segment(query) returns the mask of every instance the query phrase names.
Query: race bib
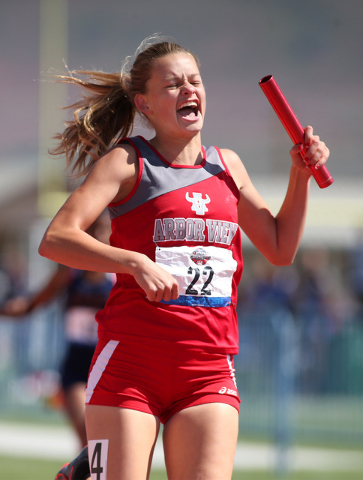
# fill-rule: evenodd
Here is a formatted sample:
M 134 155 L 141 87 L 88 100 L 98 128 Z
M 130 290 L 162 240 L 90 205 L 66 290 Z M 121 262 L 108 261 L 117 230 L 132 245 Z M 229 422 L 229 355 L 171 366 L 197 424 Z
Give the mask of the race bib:
M 231 250 L 213 246 L 193 247 L 184 246 L 180 247 L 173 247 L 167 248 L 157 247 L 156 252 L 156 263 L 166 270 L 178 281 L 179 287 L 179 299 L 161 303 L 190 306 L 221 307 L 230 305 L 232 292 L 232 279 L 237 267 L 237 263 L 234 259 Z

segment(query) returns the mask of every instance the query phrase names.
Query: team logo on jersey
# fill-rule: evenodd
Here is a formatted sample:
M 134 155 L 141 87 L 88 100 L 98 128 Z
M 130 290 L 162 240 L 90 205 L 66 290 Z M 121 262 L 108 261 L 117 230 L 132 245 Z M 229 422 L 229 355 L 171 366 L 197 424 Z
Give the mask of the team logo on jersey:
M 189 192 L 187 192 L 185 198 L 190 202 L 193 204 L 191 208 L 191 210 L 196 212 L 197 215 L 204 215 L 208 210 L 207 206 L 205 205 L 211 202 L 210 198 L 206 193 L 206 197 L 204 200 L 202 197 L 202 193 L 200 193 L 192 192 L 193 196 L 192 199 L 189 195 Z
M 201 248 L 197 248 L 197 249 L 193 251 L 191 255 L 191 259 L 195 264 L 200 265 L 205 265 L 207 262 L 211 257 L 206 254 L 205 250 Z

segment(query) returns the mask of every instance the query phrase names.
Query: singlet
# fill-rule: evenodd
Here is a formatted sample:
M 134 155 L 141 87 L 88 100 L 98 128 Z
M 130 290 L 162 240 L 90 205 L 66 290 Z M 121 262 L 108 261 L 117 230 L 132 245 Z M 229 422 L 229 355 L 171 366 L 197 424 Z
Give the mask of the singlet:
M 97 324 L 95 318 L 97 311 L 104 307 L 109 296 L 111 289 L 115 282 L 113 276 L 108 274 L 99 282 L 91 282 L 82 270 L 70 269 L 71 281 L 67 288 L 66 294 L 65 317 L 65 334 L 68 342 L 84 345 L 96 345 L 98 339 L 97 328 Z
M 172 274 L 179 284 L 179 299 L 168 302 L 150 302 L 131 274 L 119 274 L 106 306 L 96 316 L 100 338 L 135 341 L 179 345 L 214 352 L 238 354 L 238 323 L 236 311 L 237 291 L 243 268 L 241 234 L 237 217 L 238 189 L 223 160 L 220 150 L 215 147 L 202 147 L 203 161 L 199 166 L 171 165 L 141 136 L 120 140 L 133 146 L 137 154 L 139 165 L 138 179 L 131 193 L 122 202 L 109 204 L 112 232 L 109 242 L 112 246 L 143 253 Z

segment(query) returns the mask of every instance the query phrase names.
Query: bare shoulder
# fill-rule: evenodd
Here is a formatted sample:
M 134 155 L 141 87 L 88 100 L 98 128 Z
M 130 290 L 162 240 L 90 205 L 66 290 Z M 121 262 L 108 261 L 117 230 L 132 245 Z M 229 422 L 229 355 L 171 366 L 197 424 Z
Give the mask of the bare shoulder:
M 112 148 L 97 161 L 88 175 L 86 183 L 96 184 L 112 193 L 112 199 L 109 200 L 115 202 L 120 201 L 130 193 L 134 186 L 137 179 L 139 169 L 137 155 L 134 149 L 131 145 L 118 145 Z
M 237 153 L 229 149 L 221 149 L 221 151 L 223 158 L 229 167 L 232 166 L 240 166 L 242 162 L 240 158 L 237 154 Z
M 226 165 L 232 176 L 238 188 L 241 190 L 249 179 L 246 169 L 242 161 L 236 152 L 229 149 L 221 149 L 221 153 Z
M 112 148 L 102 156 L 98 160 L 93 168 L 99 173 L 104 170 L 109 173 L 110 170 L 112 170 L 112 174 L 119 172 L 124 175 L 135 170 L 135 166 L 137 165 L 137 157 L 136 153 L 134 149 L 131 145 L 124 144 L 122 145 L 117 145 Z

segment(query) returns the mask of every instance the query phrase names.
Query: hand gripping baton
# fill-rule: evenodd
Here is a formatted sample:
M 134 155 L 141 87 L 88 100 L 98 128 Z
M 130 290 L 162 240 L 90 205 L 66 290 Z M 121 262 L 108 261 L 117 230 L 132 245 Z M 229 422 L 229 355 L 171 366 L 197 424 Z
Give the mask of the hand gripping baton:
M 259 82 L 260 86 L 290 137 L 295 145 L 302 143 L 303 145 L 304 137 L 304 130 L 298 119 L 271 74 L 262 78 Z M 325 188 L 332 184 L 334 180 L 325 166 L 323 165 L 318 167 L 313 166 L 309 167 L 314 177 L 320 188 Z M 305 153 L 302 152 L 302 158 Z

